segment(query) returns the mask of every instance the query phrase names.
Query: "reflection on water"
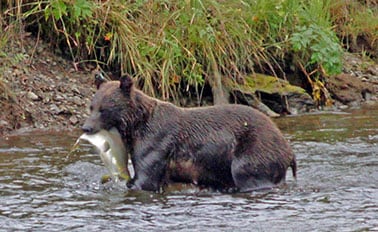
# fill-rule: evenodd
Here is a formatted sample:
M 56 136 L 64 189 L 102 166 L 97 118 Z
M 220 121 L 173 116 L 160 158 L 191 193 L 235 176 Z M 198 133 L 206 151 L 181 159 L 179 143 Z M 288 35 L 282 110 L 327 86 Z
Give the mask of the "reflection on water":
M 100 178 L 106 171 L 99 157 L 91 153 L 89 147 L 85 147 L 79 152 L 69 156 L 68 151 L 81 132 L 65 133 L 47 132 L 33 133 L 0 139 L 0 227 L 4 230 L 63 231 L 114 231 L 119 230 L 142 231 L 169 231 L 173 230 L 190 231 L 339 231 L 363 231 L 378 230 L 378 112 L 377 108 L 350 111 L 346 114 L 323 114 L 281 118 L 276 121 L 290 140 L 298 160 L 298 180 L 296 184 L 289 173 L 287 186 L 267 192 L 257 192 L 246 194 L 225 194 L 210 192 L 181 185 L 171 187 L 169 191 L 163 194 L 144 192 L 129 192 L 123 184 L 108 183 L 104 185 L 99 183 Z

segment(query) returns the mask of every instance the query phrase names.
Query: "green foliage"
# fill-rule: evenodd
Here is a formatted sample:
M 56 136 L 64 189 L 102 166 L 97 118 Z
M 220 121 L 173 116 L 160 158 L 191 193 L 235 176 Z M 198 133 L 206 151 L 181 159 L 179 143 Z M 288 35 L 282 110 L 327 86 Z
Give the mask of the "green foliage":
M 187 90 L 191 87 L 197 88 L 217 75 L 234 80 L 242 78 L 247 74 L 257 71 L 284 77 L 283 66 L 297 66 L 294 59 L 288 59 L 292 53 L 310 70 L 315 66 L 321 66 L 330 74 L 339 72 L 341 65 L 341 51 L 334 33 L 331 29 L 329 13 L 329 4 L 327 0 L 255 0 L 233 1 L 201 0 L 170 1 L 166 0 L 138 0 L 132 1 L 124 0 L 104 1 L 82 0 L 50 0 L 48 1 L 30 1 L 24 11 L 24 20 L 32 25 L 40 25 L 41 34 L 57 46 L 66 45 L 65 49 L 75 62 L 94 61 L 113 70 L 130 73 L 143 82 L 144 91 L 154 96 L 158 95 L 165 99 L 178 99 L 178 89 Z
M 92 1 L 84 0 L 77 0 L 72 3 L 64 0 L 52 0 L 48 2 L 48 3 L 44 8 L 45 20 L 48 21 L 50 17 L 54 17 L 55 20 L 61 20 L 59 19 L 67 20 L 74 22 L 91 17 L 93 11 L 94 5 Z M 70 16 L 69 18 L 65 19 L 64 16 Z
M 73 1 L 63 0 L 51 0 L 42 5 L 40 1 L 35 2 L 35 7 L 27 12 L 25 14 L 32 15 L 39 14 L 38 9 L 42 9 L 44 16 L 45 22 L 39 22 L 42 27 L 43 34 L 47 36 L 51 36 L 50 40 L 56 41 L 58 43 L 65 40 L 69 49 L 71 57 L 74 61 L 83 54 L 87 54 L 93 51 L 98 37 L 95 32 L 96 31 L 98 22 L 93 16 L 93 12 L 96 10 L 96 6 L 93 1 L 87 0 L 77 0 Z M 51 31 L 55 31 L 55 34 L 46 34 Z M 57 36 L 58 36 L 58 40 L 51 38 Z M 84 51 L 86 47 L 88 51 Z M 62 33 L 63 37 L 59 36 Z
M 331 23 L 329 9 L 330 9 L 330 5 L 329 1 L 315 0 L 298 11 L 299 18 L 298 16 L 299 23 L 295 27 L 290 39 L 292 46 L 295 55 L 299 57 L 301 63 L 307 64 L 306 67 L 312 67 L 316 65 L 320 66 L 326 73 L 331 75 L 340 73 L 342 69 L 342 51 L 339 40 L 336 36 L 335 32 L 331 30 Z
M 292 34 L 291 41 L 295 53 L 300 56 L 301 60 L 309 65 L 322 65 L 328 74 L 336 74 L 341 72 L 342 66 L 342 51 L 337 38 L 333 32 L 320 27 L 317 25 L 313 24 L 309 26 L 300 26 L 296 27 L 296 32 Z
M 60 19 L 65 15 L 67 15 L 67 6 L 63 0 L 54 0 L 50 2 L 50 5 L 47 5 L 44 12 L 45 12 L 45 18 L 46 22 L 52 15 L 56 21 Z

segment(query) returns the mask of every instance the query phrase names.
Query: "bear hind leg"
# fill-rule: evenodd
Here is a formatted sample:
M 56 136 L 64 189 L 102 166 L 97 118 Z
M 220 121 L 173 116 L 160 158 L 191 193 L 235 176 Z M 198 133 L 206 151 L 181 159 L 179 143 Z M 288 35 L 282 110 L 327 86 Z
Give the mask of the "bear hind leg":
M 233 180 L 236 187 L 240 192 L 249 192 L 253 191 L 269 189 L 273 188 L 276 185 L 271 181 L 266 172 L 259 170 L 257 166 L 244 161 L 241 159 L 234 159 L 231 165 L 231 171 Z

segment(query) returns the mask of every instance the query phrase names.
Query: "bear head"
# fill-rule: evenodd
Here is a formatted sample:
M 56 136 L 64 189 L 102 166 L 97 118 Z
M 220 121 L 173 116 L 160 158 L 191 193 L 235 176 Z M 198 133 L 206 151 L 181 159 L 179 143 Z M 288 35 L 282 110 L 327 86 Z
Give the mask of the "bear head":
M 85 133 L 92 134 L 96 133 L 102 129 L 108 130 L 115 126 L 120 131 L 119 125 L 127 126 L 128 124 L 132 124 L 133 119 L 135 118 L 136 112 L 134 100 L 135 91 L 133 86 L 133 82 L 130 76 L 126 75 L 122 76 L 119 81 L 106 81 L 101 75 L 95 75 L 95 83 L 97 87 L 97 91 L 92 100 L 90 106 L 90 114 L 82 127 L 82 129 Z

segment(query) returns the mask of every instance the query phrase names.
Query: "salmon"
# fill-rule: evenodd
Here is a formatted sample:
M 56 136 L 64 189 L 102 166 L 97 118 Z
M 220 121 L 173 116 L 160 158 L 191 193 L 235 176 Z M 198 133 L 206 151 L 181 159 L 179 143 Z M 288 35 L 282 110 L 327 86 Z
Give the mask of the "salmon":
M 104 183 L 113 180 L 116 182 L 123 180 L 130 181 L 130 174 L 128 168 L 128 155 L 120 134 L 116 128 L 112 128 L 109 130 L 101 130 L 94 134 L 83 133 L 77 140 L 74 146 L 75 147 L 79 146 L 80 142 L 83 140 L 88 142 L 94 146 L 105 166 L 109 170 L 109 175 L 102 176 L 101 182 Z

